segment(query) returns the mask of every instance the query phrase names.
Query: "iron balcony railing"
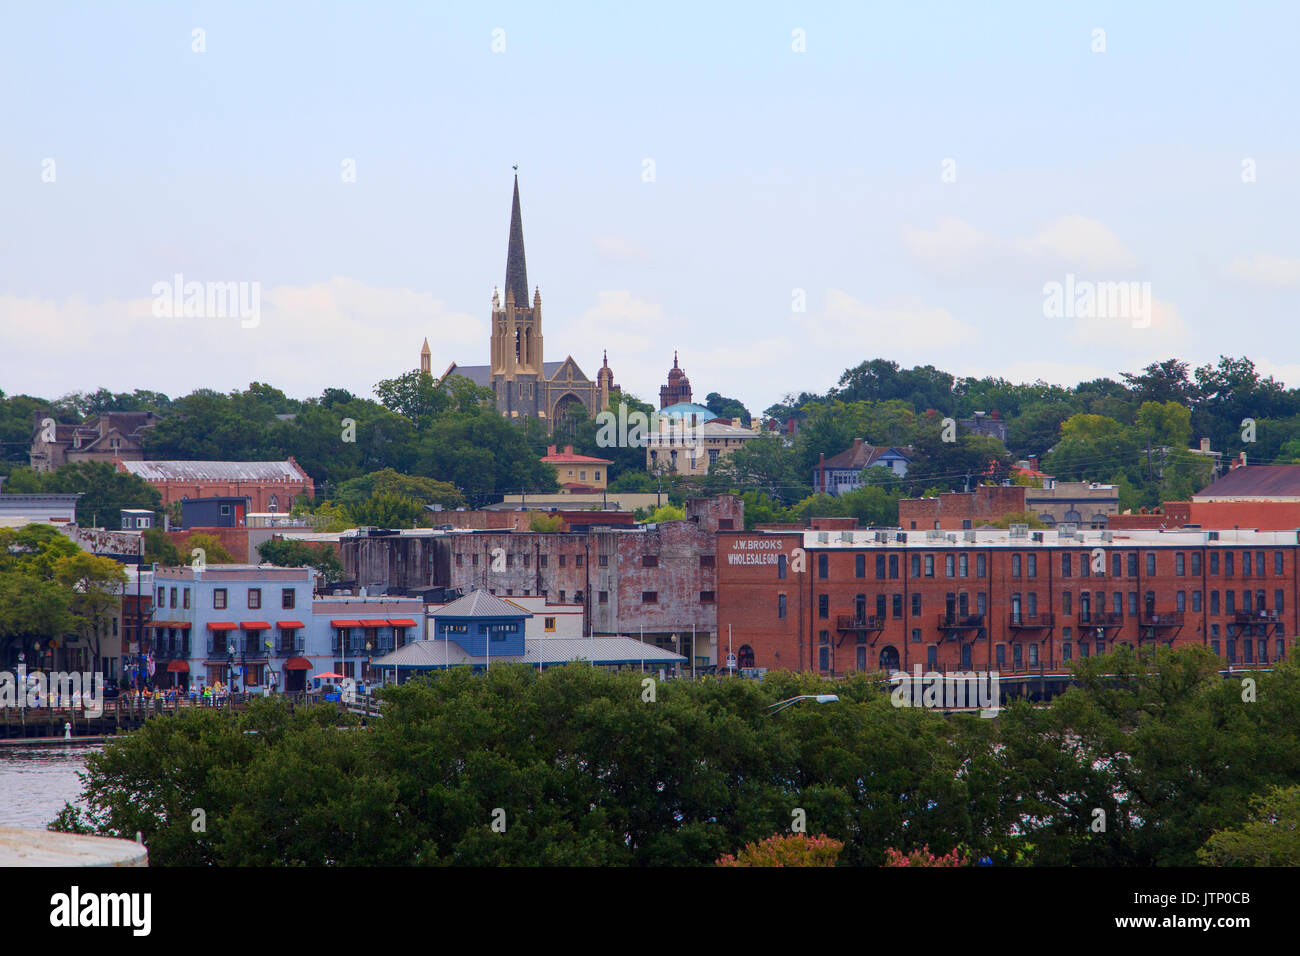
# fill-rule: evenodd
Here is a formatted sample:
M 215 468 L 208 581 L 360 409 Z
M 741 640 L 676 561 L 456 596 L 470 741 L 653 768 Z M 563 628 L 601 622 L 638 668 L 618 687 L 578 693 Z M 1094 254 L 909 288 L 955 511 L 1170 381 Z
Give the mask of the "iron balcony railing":
M 938 622 L 937 626 L 941 629 L 963 629 L 983 627 L 985 615 L 981 614 L 955 614 L 942 614 L 938 616 Z
M 870 616 L 862 617 L 839 615 L 837 619 L 837 630 L 883 630 L 885 618 L 879 616 Z
M 1015 628 L 1044 628 L 1054 626 L 1054 615 L 1049 612 L 1042 612 L 1030 614 L 1024 613 L 1017 614 L 1013 612 L 1009 617 L 1009 626 Z

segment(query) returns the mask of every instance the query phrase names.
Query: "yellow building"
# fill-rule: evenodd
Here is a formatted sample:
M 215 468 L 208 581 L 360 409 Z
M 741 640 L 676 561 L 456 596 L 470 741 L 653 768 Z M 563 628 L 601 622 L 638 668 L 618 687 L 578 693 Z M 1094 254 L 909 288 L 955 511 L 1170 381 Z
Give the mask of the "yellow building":
M 551 444 L 546 455 L 540 460 L 555 467 L 558 481 L 562 487 L 563 493 L 586 493 L 604 491 L 607 485 L 607 472 L 612 460 L 575 454 L 572 445 L 565 446 L 562 452 L 557 452 L 557 446 Z

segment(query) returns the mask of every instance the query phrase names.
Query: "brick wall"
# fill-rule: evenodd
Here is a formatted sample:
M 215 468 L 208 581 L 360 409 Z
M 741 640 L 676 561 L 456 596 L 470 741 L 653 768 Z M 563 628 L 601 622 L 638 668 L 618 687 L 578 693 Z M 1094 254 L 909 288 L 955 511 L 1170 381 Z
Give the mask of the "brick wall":
M 975 527 L 977 521 L 995 522 L 1008 514 L 1026 511 L 1026 488 L 1022 486 L 978 486 L 973 492 L 945 493 L 936 498 L 902 499 L 899 503 L 900 526 L 907 530 L 929 530 L 935 528 L 936 520 L 941 530 L 960 530 L 965 526 L 963 522 L 970 521 L 970 527 Z

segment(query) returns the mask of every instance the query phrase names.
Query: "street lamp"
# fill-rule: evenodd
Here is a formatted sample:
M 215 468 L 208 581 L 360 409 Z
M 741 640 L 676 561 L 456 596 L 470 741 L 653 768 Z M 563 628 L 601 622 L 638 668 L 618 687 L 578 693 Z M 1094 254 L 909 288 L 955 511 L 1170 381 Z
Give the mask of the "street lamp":
M 830 703 L 839 701 L 838 695 L 830 694 L 821 694 L 817 695 L 803 695 L 794 697 L 769 706 L 768 710 L 769 716 L 795 704 L 802 701 L 810 700 L 820 704 Z
M 228 642 L 228 653 L 230 658 L 229 671 L 227 685 L 227 699 L 232 701 L 231 692 L 235 671 L 235 653 L 236 649 L 234 641 Z

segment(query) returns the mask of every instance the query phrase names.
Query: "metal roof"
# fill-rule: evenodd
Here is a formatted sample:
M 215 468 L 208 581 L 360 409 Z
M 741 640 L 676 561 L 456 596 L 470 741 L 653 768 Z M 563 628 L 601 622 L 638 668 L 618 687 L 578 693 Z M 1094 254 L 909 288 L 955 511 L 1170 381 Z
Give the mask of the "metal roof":
M 485 590 L 478 589 L 448 604 L 431 614 L 435 618 L 533 617 L 532 613 L 514 603 L 498 597 Z
M 551 665 L 583 660 L 598 665 L 639 663 L 644 660 L 648 664 L 685 663 L 687 658 L 629 637 L 593 637 L 589 638 L 547 638 L 527 640 L 525 654 L 484 657 L 469 655 L 456 641 L 428 640 L 411 643 L 372 662 L 372 667 L 435 668 L 468 664 L 480 664 L 486 661 Z
M 147 481 L 281 481 L 304 482 L 310 480 L 298 465 L 291 460 L 279 461 L 254 461 L 160 460 L 156 461 L 123 461 L 122 466 L 127 472 L 138 476 Z
M 1300 465 L 1248 465 L 1233 469 L 1191 497 L 1193 501 L 1226 500 L 1241 498 L 1300 498 Z

